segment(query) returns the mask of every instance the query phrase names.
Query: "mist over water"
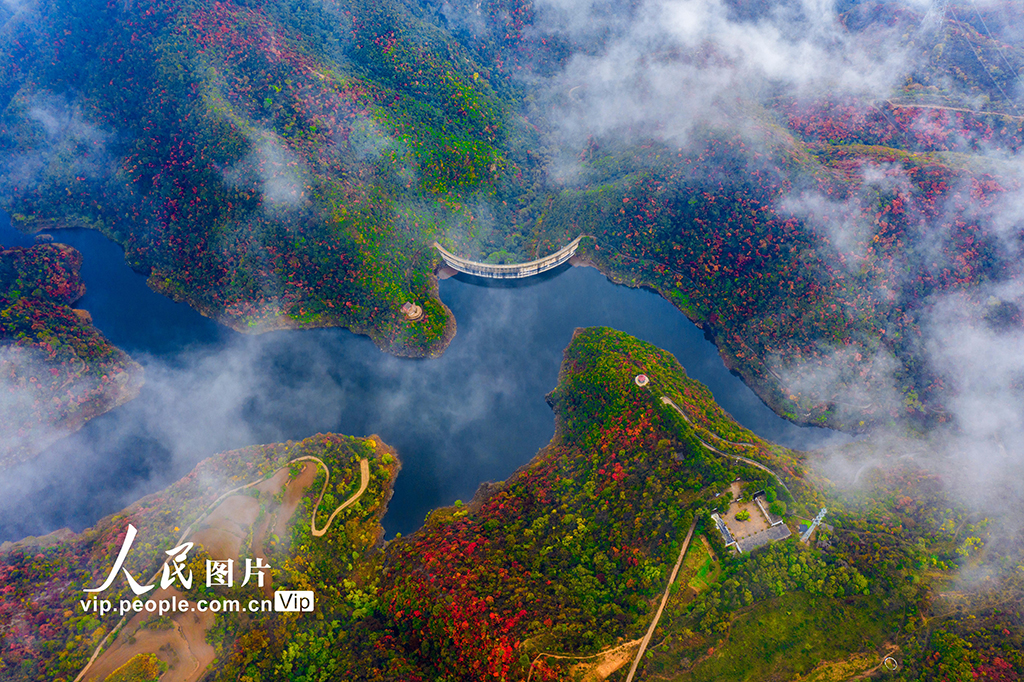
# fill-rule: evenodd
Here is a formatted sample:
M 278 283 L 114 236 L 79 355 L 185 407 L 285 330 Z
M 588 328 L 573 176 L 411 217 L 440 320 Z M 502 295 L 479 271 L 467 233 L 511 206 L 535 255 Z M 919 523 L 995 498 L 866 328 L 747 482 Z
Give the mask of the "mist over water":
M 380 352 L 368 338 L 339 329 L 273 332 L 255 336 L 238 334 L 154 292 L 124 263 L 122 249 L 94 231 L 70 230 L 54 233 L 56 239 L 83 252 L 82 276 L 88 292 L 75 306 L 89 310 L 98 329 L 145 367 L 145 384 L 138 399 L 94 420 L 35 459 L 0 475 L 0 540 L 45 533 L 67 525 L 77 531 L 184 476 L 198 461 L 218 452 L 247 445 L 301 439 L 322 431 L 362 435 L 376 433 L 397 449 L 404 465 L 384 525 L 389 535 L 414 531 L 431 508 L 470 498 L 482 481 L 503 479 L 534 456 L 553 436 L 555 417 L 543 397 L 555 387 L 563 350 L 576 327 L 607 324 L 673 352 L 691 375 L 708 385 L 724 408 L 765 438 L 804 450 L 849 439 L 827 430 L 797 427 L 775 416 L 722 362 L 714 346 L 682 314 L 655 293 L 614 285 L 593 268 L 569 268 L 513 285 L 457 277 L 440 282 L 440 296 L 459 320 L 456 337 L 441 359 L 405 360 Z M 31 244 L 31 240 L 13 230 L 5 218 L 0 229 L 0 244 Z
M 0 539 L 85 524 L 177 479 L 203 457 L 240 445 L 306 437 L 318 431 L 379 434 L 398 449 L 405 464 L 386 523 L 389 532 L 415 529 L 429 508 L 470 496 L 481 481 L 506 477 L 550 439 L 554 419 L 542 397 L 554 387 L 562 351 L 576 327 L 605 323 L 673 352 L 691 375 L 707 384 L 724 408 L 765 438 L 801 449 L 844 440 L 840 434 L 794 427 L 777 417 L 723 365 L 716 349 L 677 310 L 654 294 L 613 285 L 594 270 L 572 269 L 519 287 L 490 287 L 458 279 L 441 282 L 440 294 L 458 318 L 459 332 L 443 359 L 418 361 L 394 359 L 379 352 L 369 340 L 338 329 L 240 336 L 153 292 L 125 265 L 120 249 L 94 232 L 66 231 L 58 238 L 82 249 L 87 294 L 80 302 L 108 338 L 146 367 L 146 385 L 139 399 L 100 418 L 30 463 L 0 475 Z M 843 101 L 863 113 L 903 94 L 907 74 L 916 73 L 960 108 L 983 109 L 977 84 L 988 88 L 997 112 L 1024 111 L 1021 75 L 1000 85 L 989 66 L 962 82 L 952 78 L 939 58 L 963 21 L 1000 5 L 982 0 L 961 7 L 943 0 L 896 0 L 891 18 L 875 4 L 835 0 L 639 0 L 624 4 L 590 0 L 539 0 L 524 36 L 522 63 L 512 78 L 531 92 L 530 121 L 539 131 L 546 182 L 571 188 L 605 180 L 584 151 L 653 143 L 680 154 L 699 152 L 706 138 L 738 139 L 767 157 L 787 142 L 772 121 L 784 121 L 783 100 L 801 117 L 823 98 Z M 963 217 L 990 230 L 1005 272 L 966 297 L 957 293 L 907 301 L 920 335 L 914 360 L 934 371 L 947 388 L 947 427 L 936 434 L 927 465 L 950 466 L 963 473 L 946 479 L 970 483 L 956 494 L 977 503 L 979 490 L 1009 484 L 1022 496 L 1020 469 L 1024 466 L 1024 328 L 992 324 L 993 314 L 1024 308 L 1020 260 L 1024 202 L 1019 154 L 974 137 L 961 147 L 1006 169 L 1005 192 L 990 205 L 976 202 L 967 188 L 940 208 L 952 218 L 923 223 L 912 244 L 926 270 L 946 267 L 944 250 L 957 236 L 947 227 Z M 845 199 L 801 186 L 778 198 L 773 209 L 803 222 L 810 233 L 829 242 L 817 252 L 842 272 L 859 270 L 877 227 L 862 215 L 881 192 L 901 192 L 911 208 L 918 198 L 899 165 L 870 163 Z M 903 408 L 900 360 L 892 351 L 844 344 L 820 349 L 823 362 L 779 357 L 781 385 L 856 410 L 874 404 L 882 414 Z M 31 181 L 55 159 L 69 157 L 75 173 L 97 178 L 115 167 L 104 146 L 122 131 L 107 131 L 74 96 L 44 92 L 26 101 L 24 115 L 40 127 L 37 142 L 0 164 L 19 183 Z M 256 187 L 270 206 L 291 207 L 301 175 L 283 171 L 295 161 L 281 140 L 264 130 L 252 154 L 224 170 L 224 182 Z M 485 9 L 471 2 L 434 2 L 450 28 L 486 39 Z M 914 273 L 898 258 L 877 263 L 886 276 L 865 292 L 883 302 L 915 285 Z M 989 55 L 1011 71 L 1019 33 L 1013 13 L 1007 13 L 994 34 L 1007 42 Z M 368 119 L 358 126 L 358 157 L 376 157 L 391 139 Z M 32 243 L 1 220 L 0 244 Z M 854 385 L 862 357 L 872 382 Z M 563 47 L 550 53 L 537 47 L 553 40 Z M 11 13 L 25 4 L 6 2 Z

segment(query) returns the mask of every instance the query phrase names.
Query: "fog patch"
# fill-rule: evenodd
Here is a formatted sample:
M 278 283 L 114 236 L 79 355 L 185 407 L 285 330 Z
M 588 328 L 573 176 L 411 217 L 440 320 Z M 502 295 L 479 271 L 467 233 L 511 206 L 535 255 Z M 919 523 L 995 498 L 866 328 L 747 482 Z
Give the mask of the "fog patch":
M 802 221 L 806 227 L 825 240 L 834 250 L 840 264 L 851 272 L 858 271 L 867 259 L 869 246 L 879 226 L 869 216 L 880 195 L 897 195 L 905 202 L 912 204 L 914 200 L 912 187 L 902 168 L 889 164 L 865 163 L 859 170 L 860 179 L 855 190 L 846 198 L 834 199 L 818 191 L 803 190 L 783 196 L 776 204 L 776 209 L 781 215 L 796 218 Z
M 420 180 L 412 155 L 406 143 L 388 135 L 378 122 L 369 116 L 357 114 L 343 136 L 340 130 L 334 141 L 336 148 L 346 149 L 357 164 L 375 167 L 380 173 L 392 175 L 395 182 L 409 189 L 417 187 Z
M 756 127 L 757 108 L 752 103 L 778 92 L 797 97 L 825 91 L 870 100 L 889 95 L 909 68 L 921 58 L 903 36 L 905 31 L 929 30 L 925 27 L 871 25 L 870 30 L 850 31 L 842 23 L 833 2 L 815 0 L 775 5 L 755 19 L 740 19 L 725 0 L 641 0 L 611 13 L 604 3 L 588 0 L 543 0 L 536 5 L 538 17 L 535 25 L 541 34 L 560 36 L 576 48 L 560 73 L 542 82 L 549 117 L 555 128 L 553 149 L 568 143 L 577 153 L 591 135 L 645 135 L 674 144 L 685 144 L 699 126 L 735 131 Z
M 380 159 L 384 153 L 393 143 L 392 139 L 386 135 L 377 123 L 371 118 L 362 115 L 355 117 L 348 134 L 348 144 L 357 161 L 376 160 Z
M 40 92 L 19 96 L 10 106 L 16 113 L 16 126 L 29 141 L 19 146 L 26 150 L 10 156 L 3 164 L 2 192 L 9 195 L 35 189 L 45 183 L 61 182 L 68 184 L 77 181 L 102 179 L 112 171 L 112 163 L 107 151 L 108 145 L 114 140 L 114 134 L 94 123 L 78 102 L 47 92 Z
M 16 15 L 34 8 L 35 0 L 3 0 L 0 3 L 4 9 L 13 14 Z
M 255 336 L 231 335 L 226 342 L 210 347 L 188 348 L 158 358 L 135 350 L 132 357 L 145 367 L 146 383 L 139 398 L 88 423 L 84 428 L 27 463 L 8 469 L 0 479 L 0 516 L 5 537 L 50 532 L 56 523 L 81 528 L 80 518 L 112 512 L 181 478 L 206 456 L 252 444 L 299 440 L 324 431 L 362 436 L 377 433 L 400 452 L 413 492 L 396 505 L 416 508 L 421 491 L 428 491 L 419 518 L 431 507 L 469 497 L 481 481 L 494 477 L 480 472 L 497 469 L 503 478 L 531 458 L 552 432 L 523 448 L 521 430 L 529 441 L 553 425 L 553 416 L 542 396 L 554 387 L 561 352 L 551 352 L 549 379 L 514 371 L 536 359 L 525 356 L 536 351 L 506 331 L 514 326 L 527 335 L 539 332 L 539 292 L 517 299 L 513 290 L 486 290 L 474 299 L 485 304 L 474 324 L 466 326 L 442 359 L 427 361 L 384 356 L 369 340 L 342 330 L 272 332 Z
M 979 308 L 964 294 L 952 294 L 939 299 L 928 312 L 922 325 L 925 332 L 929 361 L 948 389 L 947 407 L 956 417 L 957 437 L 951 448 L 953 455 L 965 463 L 961 485 L 974 486 L 990 481 L 1004 485 L 1016 480 L 1016 493 L 1024 491 L 1024 429 L 1024 326 L 1012 319 L 994 323 L 989 315 L 1004 301 L 1011 301 L 1017 311 L 1022 300 L 1020 282 L 992 289 L 987 305 Z
M 245 158 L 222 171 L 225 184 L 234 189 L 252 188 L 262 195 L 264 205 L 272 209 L 291 209 L 306 205 L 309 201 L 306 195 L 307 173 L 305 163 L 285 143 L 279 136 L 272 132 L 262 131 L 251 136 L 252 150 Z
M 856 342 L 842 346 L 821 348 L 814 358 L 785 362 L 777 357 L 772 359 L 773 371 L 780 379 L 781 386 L 791 399 L 807 411 L 804 417 L 810 416 L 810 407 L 823 402 L 832 407 L 840 421 L 848 423 L 858 415 L 866 414 L 883 417 L 901 412 L 903 400 L 895 388 L 894 374 L 900 365 L 891 353 L 884 349 L 872 350 Z
M 485 35 L 487 31 L 487 24 L 480 3 L 459 3 L 448 0 L 442 0 L 438 7 L 438 11 L 444 18 L 449 27 L 457 31 L 465 32 L 474 37 Z M 505 13 L 501 20 L 507 19 L 507 13 Z
M 945 389 L 942 422 L 923 434 L 912 434 L 894 426 L 878 430 L 864 444 L 817 454 L 811 460 L 813 470 L 847 493 L 863 492 L 872 483 L 868 473 L 878 468 L 885 475 L 910 465 L 935 478 L 952 506 L 965 505 L 963 512 L 993 519 L 992 537 L 1012 536 L 1024 529 L 1024 514 L 1019 513 L 1024 498 L 1024 282 L 1014 279 L 985 287 L 970 295 L 962 291 L 938 296 L 919 312 L 924 358 Z M 845 386 L 843 371 L 805 365 L 805 373 L 784 376 L 792 385 L 818 391 L 836 390 L 848 401 L 889 398 L 898 410 L 898 396 L 882 387 L 875 393 Z M 978 582 L 972 576 L 964 576 L 965 585 Z

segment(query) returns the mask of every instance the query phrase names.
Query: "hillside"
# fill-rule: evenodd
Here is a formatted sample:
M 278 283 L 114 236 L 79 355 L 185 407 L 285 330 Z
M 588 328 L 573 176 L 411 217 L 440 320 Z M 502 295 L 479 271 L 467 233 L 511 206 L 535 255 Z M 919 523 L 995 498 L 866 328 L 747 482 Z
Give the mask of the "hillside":
M 224 544 L 210 550 L 217 514 L 201 518 L 224 491 L 254 482 L 258 487 L 217 502 L 250 500 L 251 511 L 228 516 L 243 526 L 240 547 L 264 548 L 273 585 L 315 592 L 316 613 L 223 613 L 202 621 L 213 680 L 446 680 L 624 679 L 664 592 L 668 599 L 639 670 L 641 678 L 695 679 L 841 679 L 876 668 L 887 654 L 899 661 L 899 680 L 943 680 L 954 670 L 1008 681 L 1022 675 L 1021 545 L 999 533 L 997 523 L 949 501 L 934 476 L 901 459 L 873 467 L 858 493 L 839 488 L 817 470 L 818 458 L 767 443 L 735 423 L 669 354 L 616 331 L 597 328 L 579 330 L 566 350 L 558 387 L 548 397 L 557 415 L 557 433 L 548 446 L 504 483 L 484 484 L 472 502 L 434 511 L 416 533 L 381 545 L 379 521 L 397 468 L 387 448 L 376 441 L 322 435 L 299 443 L 253 447 L 209 459 L 186 479 L 77 536 L 32 540 L 4 547 L 3 666 L 0 679 L 59 679 L 79 669 L 116 620 L 79 614 L 80 586 L 101 582 L 131 521 L 145 540 L 126 566 L 140 579 L 159 567 L 158 552 L 186 535 L 202 543 L 188 565 L 202 576 L 204 552 L 223 558 Z M 754 490 L 770 491 L 791 530 L 826 504 L 829 523 L 806 545 L 793 536 L 738 555 L 725 547 L 711 515 L 745 504 Z M 97 659 L 95 675 L 129 662 L 140 674 L 157 675 L 164 661 L 171 679 L 192 679 L 180 645 L 159 649 L 168 621 L 144 615 L 122 628 L 119 640 Z M 310 535 L 310 514 L 322 494 L 317 518 L 356 490 L 356 460 L 367 456 L 372 474 L 365 496 L 320 537 Z M 287 463 L 311 454 L 324 460 L 338 484 L 329 501 L 315 467 Z M 852 462 L 877 460 L 880 445 L 864 440 L 841 455 Z M 955 576 L 981 569 L 991 577 L 984 588 L 965 586 Z M 234 593 L 194 588 L 185 595 L 191 600 Z M 276 537 L 266 533 L 272 523 L 288 527 Z M 681 564 L 674 588 L 667 585 L 675 563 Z M 696 531 L 682 556 L 683 542 L 694 525 Z M 722 494 L 733 484 L 740 494 Z
M 895 3 L 842 3 L 829 28 L 843 44 L 886 54 L 904 55 L 892 84 L 854 92 L 826 83 L 797 88 L 786 74 L 747 73 L 727 52 L 666 35 L 673 49 L 635 56 L 620 84 L 577 71 L 629 39 L 629 22 L 600 31 L 561 25 L 550 9 L 520 2 L 430 3 L 329 0 L 296 7 L 281 0 L 203 3 L 181 0 L 128 3 L 41 0 L 4 10 L 0 145 L 9 158 L 0 171 L 0 200 L 24 231 L 69 225 L 94 227 L 122 245 L 131 266 L 148 274 L 150 286 L 238 330 L 339 326 L 370 335 L 380 347 L 401 355 L 438 355 L 453 335 L 456 322 L 437 296 L 435 239 L 464 255 L 503 263 L 542 255 L 585 233 L 583 255 L 619 282 L 657 289 L 713 337 L 724 358 L 774 410 L 792 420 L 855 430 L 901 421 L 925 428 L 953 419 L 947 379 L 931 368 L 924 342 L 934 303 L 962 294 L 963 310 L 984 329 L 994 295 L 999 315 L 1019 327 L 1019 300 L 995 290 L 1020 275 L 1011 256 L 1017 233 L 1005 227 L 1019 183 L 1014 167 L 998 160 L 1020 149 L 1022 118 L 1013 95 L 1024 58 L 1001 3 L 983 10 L 946 2 L 939 18 Z M 708 94 L 704 110 L 679 113 L 664 105 L 679 93 L 629 90 L 672 69 L 694 81 L 730 68 L 750 87 Z M 728 25 L 775 21 L 790 3 L 726 2 Z M 618 121 L 613 106 L 633 98 L 651 105 Z M 408 321 L 400 309 L 407 301 L 424 308 L 423 318 Z M 593 111 L 607 111 L 608 120 L 589 120 Z M 608 18 L 595 9 L 595 27 Z
M 0 422 L 0 469 L 31 457 L 58 438 L 79 429 L 88 419 L 100 415 L 137 396 L 142 382 L 142 368 L 125 353 L 111 344 L 92 324 L 88 312 L 70 308 L 84 294 L 85 288 L 79 277 L 82 256 L 73 248 L 61 245 L 37 245 L 30 248 L 0 248 L 0 406 L 4 414 Z
M 0 607 L 0 680 L 73 679 L 87 664 L 99 645 L 104 651 L 90 664 L 88 679 L 102 679 L 130 661 L 144 669 L 156 669 L 150 655 L 161 656 L 173 679 L 185 679 L 197 664 L 200 673 L 222 649 L 244 636 L 249 614 L 232 613 L 233 622 L 211 612 L 197 613 L 198 599 L 262 599 L 272 589 L 314 589 L 321 610 L 345 602 L 353 559 L 378 545 L 383 533 L 380 524 L 399 466 L 392 451 L 375 438 L 361 439 L 328 434 L 290 443 L 251 447 L 217 455 L 200 463 L 190 474 L 162 492 L 147 497 L 77 535 L 63 530 L 45 537 L 4 544 L 0 550 L 0 578 L 4 587 Z M 123 568 L 140 583 L 156 584 L 168 548 L 192 542 L 181 572 L 193 578 L 187 588 L 180 579 L 143 597 L 155 601 L 187 598 L 192 604 L 191 611 L 154 614 L 151 610 L 121 614 L 82 609 L 92 599 L 83 589 L 102 585 L 131 528 L 137 529 Z M 234 559 L 235 587 L 208 587 L 206 559 Z M 245 558 L 261 557 L 269 566 L 263 591 L 253 581 L 243 586 Z M 97 597 L 117 604 L 135 597 L 121 576 Z
M 342 325 L 371 335 L 379 345 L 400 354 L 425 355 L 441 350 L 455 329 L 430 275 L 436 258 L 428 244 L 442 222 L 474 220 L 464 203 L 477 195 L 493 197 L 496 174 L 505 168 L 508 108 L 458 43 L 402 3 L 334 3 L 295 10 L 287 3 L 181 2 L 171 0 L 130 7 L 104 2 L 42 2 L 7 21 L 0 140 L 12 157 L 2 177 L 6 205 L 22 230 L 74 224 L 96 228 L 124 246 L 129 264 L 149 275 L 151 286 L 239 330 Z M 405 322 L 398 310 L 408 300 L 423 306 L 426 315 L 415 325 Z

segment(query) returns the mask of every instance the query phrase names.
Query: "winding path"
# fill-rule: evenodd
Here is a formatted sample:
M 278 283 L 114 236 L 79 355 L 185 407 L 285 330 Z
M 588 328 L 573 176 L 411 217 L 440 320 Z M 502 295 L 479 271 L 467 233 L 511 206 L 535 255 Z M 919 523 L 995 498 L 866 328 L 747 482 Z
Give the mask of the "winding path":
M 634 676 L 644 653 L 656 628 L 671 593 L 671 588 L 675 581 L 698 521 L 694 520 L 689 529 L 670 577 L 658 609 L 653 620 L 640 644 L 639 649 L 627 676 L 626 682 L 632 682 Z
M 569 261 L 576 252 L 583 235 L 580 235 L 566 246 L 552 254 L 526 263 L 498 265 L 473 261 L 460 257 L 443 248 L 439 243 L 435 242 L 434 246 L 440 253 L 446 265 L 459 272 L 480 277 L 500 279 L 511 279 L 528 277 L 541 274 L 557 267 Z
M 745 457 L 724 452 L 707 443 L 702 439 L 695 435 L 697 439 L 704 447 L 717 454 L 743 462 L 760 469 L 772 475 L 791 497 L 793 497 L 788 488 L 779 476 L 770 468 L 752 459 Z M 670 398 L 662 395 L 661 400 L 664 404 L 671 405 L 689 425 L 693 423 L 690 420 L 678 405 Z M 745 443 L 738 443 L 726 440 L 719 437 L 722 441 L 733 445 L 755 447 L 757 445 Z
M 311 534 L 315 537 L 321 537 L 326 533 L 334 519 L 339 513 L 358 500 L 368 487 L 369 479 L 369 468 L 368 459 L 364 458 L 360 461 L 360 467 L 361 481 L 359 490 L 352 496 L 333 511 L 323 529 L 317 530 L 315 520 L 319 505 L 328 489 L 330 473 L 326 463 L 314 456 L 303 456 L 290 462 L 307 461 L 315 461 L 324 468 L 326 476 L 324 486 L 311 514 Z
M 918 103 L 901 103 L 888 100 L 885 102 L 893 108 L 908 108 L 931 109 L 961 112 L 981 116 L 986 116 L 1001 117 L 1016 120 L 1024 120 L 1024 117 L 1017 115 L 1012 115 L 1000 112 L 992 111 L 978 111 L 965 108 L 961 108 L 942 105 Z
M 358 491 L 334 510 L 323 529 L 317 530 L 315 520 L 317 511 L 329 484 L 329 468 L 322 460 L 314 456 L 304 456 L 288 461 L 285 466 L 301 461 L 314 461 L 324 467 L 326 475 L 324 486 L 311 515 L 311 534 L 315 537 L 321 537 L 326 533 L 337 514 L 356 502 L 367 489 L 369 481 L 369 464 L 366 458 L 360 460 L 361 483 Z M 221 504 L 224 500 L 238 492 L 260 484 L 271 478 L 284 467 L 283 465 L 260 479 L 227 491 L 210 504 L 200 516 L 184 530 L 176 544 L 180 546 L 194 530 L 196 526 Z M 97 646 L 86 665 L 74 680 L 76 682 L 82 681 L 107 644 L 112 642 L 111 637 L 116 637 L 129 618 L 135 614 L 131 613 L 124 616 Z M 149 583 L 156 583 L 162 570 L 158 569 L 156 573 L 150 578 Z

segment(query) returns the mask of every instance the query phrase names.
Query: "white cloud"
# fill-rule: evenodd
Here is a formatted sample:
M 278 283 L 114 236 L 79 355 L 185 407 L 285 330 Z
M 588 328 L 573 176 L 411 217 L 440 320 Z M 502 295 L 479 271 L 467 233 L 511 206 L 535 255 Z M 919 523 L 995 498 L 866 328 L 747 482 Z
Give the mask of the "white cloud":
M 298 155 L 291 151 L 280 137 L 271 132 L 263 131 L 252 138 L 253 148 L 244 159 L 223 171 L 225 183 L 232 187 L 252 186 L 262 194 L 265 205 L 271 208 L 291 208 L 303 205 L 308 201 L 305 191 L 307 173 L 305 165 Z

